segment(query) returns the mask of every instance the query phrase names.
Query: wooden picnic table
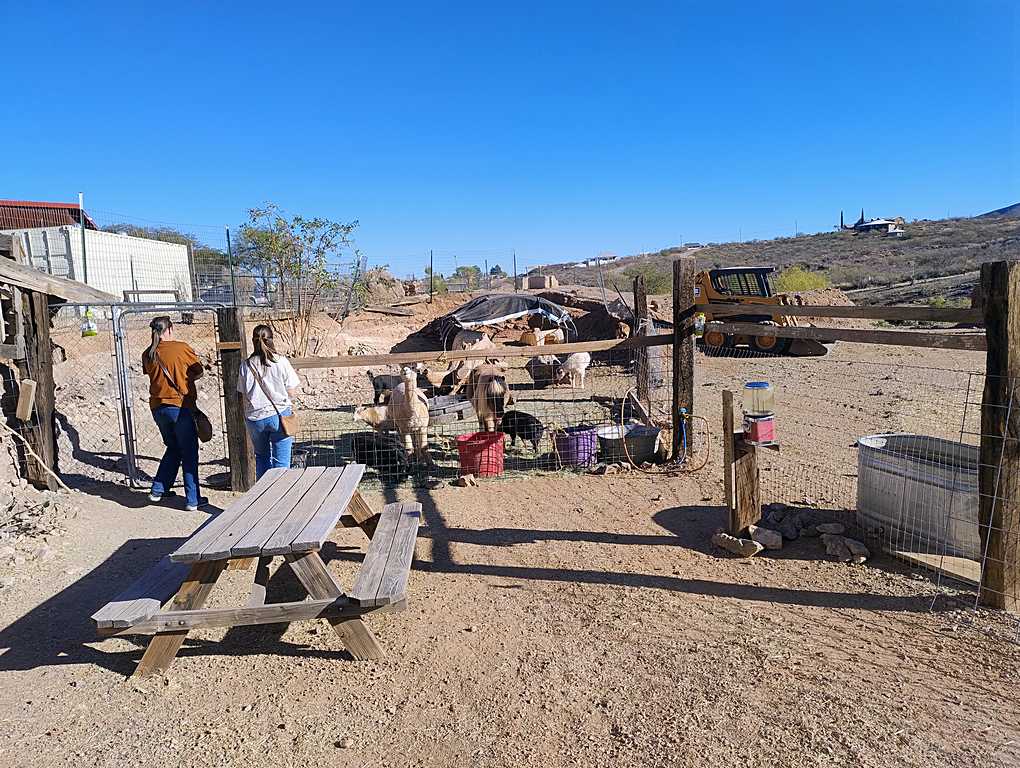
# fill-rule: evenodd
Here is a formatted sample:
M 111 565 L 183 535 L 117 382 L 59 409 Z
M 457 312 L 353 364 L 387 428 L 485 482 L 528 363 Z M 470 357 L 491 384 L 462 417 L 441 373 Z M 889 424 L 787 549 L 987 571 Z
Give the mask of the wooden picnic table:
M 141 676 L 167 671 L 191 629 L 326 619 L 333 627 L 348 651 L 357 659 L 379 658 L 383 651 L 361 617 L 373 611 L 403 609 L 407 583 L 422 507 L 418 503 L 387 504 L 381 513 L 373 513 L 356 488 L 366 467 L 354 463 L 341 468 L 271 469 L 256 484 L 93 616 L 99 635 L 153 634 L 134 675 Z M 318 554 L 325 540 L 337 526 L 360 527 L 370 540 L 365 558 L 359 569 L 350 592 L 345 593 Z M 205 609 L 201 608 L 223 570 L 249 569 L 256 562 L 253 584 L 245 607 Z M 268 603 L 266 593 L 271 561 L 281 555 L 311 596 L 300 602 Z

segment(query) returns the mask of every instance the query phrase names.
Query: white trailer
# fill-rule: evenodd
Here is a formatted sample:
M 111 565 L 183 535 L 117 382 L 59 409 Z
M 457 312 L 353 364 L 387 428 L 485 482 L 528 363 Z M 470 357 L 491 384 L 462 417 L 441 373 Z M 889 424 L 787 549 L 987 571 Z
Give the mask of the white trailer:
M 87 258 L 87 275 L 82 253 L 82 230 L 78 225 L 7 230 L 3 231 L 20 239 L 30 265 L 44 272 L 78 281 L 121 298 L 125 297 L 125 291 L 142 292 L 146 301 L 173 302 L 177 296 L 180 301 L 193 301 L 189 249 L 185 245 L 89 229 L 85 230 L 85 254 Z

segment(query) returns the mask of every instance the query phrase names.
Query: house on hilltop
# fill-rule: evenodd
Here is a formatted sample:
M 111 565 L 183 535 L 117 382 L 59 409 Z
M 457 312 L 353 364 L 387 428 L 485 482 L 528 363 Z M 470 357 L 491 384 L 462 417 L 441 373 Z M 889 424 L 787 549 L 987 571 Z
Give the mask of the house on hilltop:
M 878 218 L 865 221 L 864 210 L 862 207 L 860 218 L 851 226 L 845 225 L 843 212 L 841 210 L 839 230 L 844 231 L 850 230 L 858 233 L 877 232 L 896 236 L 904 234 L 904 220 L 901 216 L 893 220 L 882 218 Z

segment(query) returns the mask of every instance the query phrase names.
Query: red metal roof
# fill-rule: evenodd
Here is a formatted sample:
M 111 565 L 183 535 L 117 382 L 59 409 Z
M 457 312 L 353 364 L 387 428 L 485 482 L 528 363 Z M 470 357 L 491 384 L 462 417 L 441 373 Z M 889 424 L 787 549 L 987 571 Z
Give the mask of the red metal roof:
M 79 225 L 79 209 L 77 203 L 50 202 L 11 200 L 0 200 L 0 230 L 75 225 Z M 99 229 L 86 212 L 84 217 L 86 229 Z

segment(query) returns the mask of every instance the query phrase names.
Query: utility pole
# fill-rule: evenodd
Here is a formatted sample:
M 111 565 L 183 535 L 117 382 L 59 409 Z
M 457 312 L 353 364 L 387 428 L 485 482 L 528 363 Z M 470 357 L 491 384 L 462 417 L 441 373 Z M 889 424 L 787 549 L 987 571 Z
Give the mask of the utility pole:
M 518 276 L 517 269 L 516 252 L 514 249 L 513 254 L 513 261 L 514 283 L 514 293 L 518 292 Z
M 434 292 L 434 267 L 433 250 L 430 248 L 429 257 L 429 273 L 430 277 L 429 290 L 429 303 L 432 303 Z
M 230 274 L 233 301 L 235 308 L 238 304 L 237 289 L 236 284 L 235 267 L 232 252 L 231 240 L 229 227 L 225 227 L 227 251 L 228 257 L 228 263 Z
M 83 264 L 83 282 L 88 285 L 88 269 L 86 249 L 85 218 L 83 199 L 83 192 L 78 192 L 79 204 L 79 219 L 81 234 L 82 266 Z

